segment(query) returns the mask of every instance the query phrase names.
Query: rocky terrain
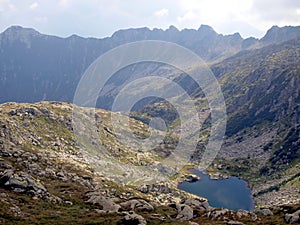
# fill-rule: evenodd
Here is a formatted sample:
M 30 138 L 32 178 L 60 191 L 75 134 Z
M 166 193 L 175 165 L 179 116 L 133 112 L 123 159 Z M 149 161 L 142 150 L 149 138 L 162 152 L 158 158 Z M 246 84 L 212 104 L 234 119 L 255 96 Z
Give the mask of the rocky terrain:
M 142 28 L 117 31 L 112 37 L 101 39 L 79 37 L 75 35 L 65 38 L 44 35 L 32 29 L 12 27 L 0 34 L 0 102 L 6 102 L 0 106 L 0 224 L 198 224 L 286 224 L 299 223 L 300 197 L 300 88 L 300 27 L 272 27 L 262 39 L 242 39 L 238 33 L 225 36 L 204 25 L 197 30 L 178 30 L 172 26 L 166 30 Z M 219 209 L 211 207 L 206 199 L 178 190 L 176 185 L 183 180 L 194 181 L 198 179 L 187 170 L 198 166 L 210 133 L 210 111 L 202 89 L 187 75 L 167 65 L 148 63 L 129 66 L 118 72 L 108 81 L 96 104 L 101 109 L 81 108 L 71 104 L 75 90 L 82 74 L 97 57 L 116 46 L 134 41 L 155 39 L 174 42 L 192 50 L 204 59 L 220 83 L 227 107 L 227 128 L 224 143 L 215 160 L 206 172 L 216 179 L 237 176 L 247 181 L 252 192 L 256 207 L 254 211 Z M 156 98 L 146 99 L 135 105 L 129 117 L 117 112 L 110 112 L 112 102 L 122 87 L 136 79 L 156 75 L 170 79 L 182 87 L 196 103 L 199 118 L 202 123 L 197 147 L 189 162 L 184 161 L 179 154 L 173 160 L 184 163 L 180 172 L 170 166 L 166 167 L 162 162 L 173 153 L 178 143 L 178 135 L 188 129 L 190 120 L 182 121 L 175 109 L 170 103 Z M 141 141 L 154 133 L 158 139 L 164 137 L 153 150 L 151 143 L 141 144 L 129 138 L 131 133 Z M 158 117 L 164 119 L 166 127 L 155 124 L 149 125 L 151 120 Z M 112 123 L 111 116 L 120 122 L 118 126 Z M 177 100 L 182 96 L 171 96 Z M 10 101 L 36 103 L 14 103 Z M 141 87 L 135 94 L 142 92 Z M 188 141 L 184 146 L 189 149 Z M 74 117 L 79 119 L 75 124 Z M 168 131 L 165 137 L 164 128 Z
M 300 153 L 299 146 L 299 130 L 300 116 L 299 112 L 300 86 L 299 76 L 300 72 L 300 41 L 299 37 L 277 44 L 272 44 L 261 48 L 242 51 L 237 54 L 211 66 L 213 72 L 219 80 L 226 102 L 228 119 L 224 143 L 218 155 L 209 172 L 215 178 L 233 175 L 247 180 L 253 192 L 257 204 L 263 206 L 269 206 L 294 203 L 299 203 L 300 199 L 299 184 Z M 195 164 L 201 159 L 201 154 L 204 150 L 210 130 L 209 119 L 209 110 L 202 91 L 188 75 L 182 75 L 175 80 L 189 93 L 200 106 L 203 119 L 207 119 L 199 139 L 198 152 L 192 157 Z M 176 130 L 180 122 L 175 110 L 170 106 L 162 101 L 152 103 L 133 113 L 134 118 L 147 122 L 153 117 L 162 117 L 167 123 L 170 129 Z M 267 34 L 269 37 L 278 28 Z M 278 37 L 281 35 L 279 31 Z
M 211 208 L 205 199 L 177 190 L 173 180 L 166 183 L 135 186 L 122 184 L 101 175 L 101 171 L 93 164 L 87 161 L 78 146 L 78 142 L 74 136 L 71 120 L 73 105 L 68 103 L 48 102 L 42 102 L 33 104 L 25 104 L 7 103 L 0 105 L 0 199 L 1 203 L 0 224 L 148 224 L 274 224 L 295 223 L 299 222 L 299 204 L 277 206 L 264 208 L 258 208 L 253 212 L 241 210 L 237 211 Z M 99 138 L 109 135 L 109 112 L 102 110 L 95 110 L 102 120 L 102 127 L 98 126 L 100 133 Z M 123 153 L 130 154 L 129 150 L 110 142 L 103 142 L 102 145 L 113 153 L 113 148 L 117 146 Z M 132 120 L 133 130 L 138 130 L 142 133 L 147 131 L 141 122 Z M 138 163 L 132 151 L 132 162 Z

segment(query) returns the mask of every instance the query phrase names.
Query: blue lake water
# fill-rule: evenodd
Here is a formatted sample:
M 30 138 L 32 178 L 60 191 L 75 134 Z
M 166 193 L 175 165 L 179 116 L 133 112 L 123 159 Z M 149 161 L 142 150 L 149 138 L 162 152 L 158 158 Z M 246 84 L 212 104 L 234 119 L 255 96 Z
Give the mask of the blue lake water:
M 218 180 L 210 179 L 209 175 L 204 174 L 200 170 L 192 169 L 191 172 L 199 176 L 200 180 L 191 183 L 187 182 L 183 182 L 178 185 L 178 188 L 187 192 L 203 197 L 207 198 L 210 205 L 217 208 L 225 208 L 229 209 L 234 210 L 242 209 L 250 211 L 254 209 L 254 200 L 253 202 L 251 191 L 248 187 L 247 182 L 243 180 L 236 177 L 231 177 L 226 179 Z

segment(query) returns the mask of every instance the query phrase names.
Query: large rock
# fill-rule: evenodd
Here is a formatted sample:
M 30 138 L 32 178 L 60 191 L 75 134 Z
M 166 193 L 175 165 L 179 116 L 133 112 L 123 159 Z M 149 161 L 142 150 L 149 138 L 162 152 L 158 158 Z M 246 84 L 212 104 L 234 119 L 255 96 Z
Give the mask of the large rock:
M 296 223 L 300 223 L 300 210 L 297 211 L 291 214 L 286 214 L 285 217 L 285 221 L 290 224 Z
M 227 209 L 223 209 L 221 210 L 217 210 L 208 212 L 207 216 L 212 219 L 216 219 L 222 217 L 224 217 L 227 213 L 229 210 Z
M 54 204 L 61 203 L 62 201 L 63 200 L 58 197 L 50 194 L 44 186 L 37 180 L 30 175 L 24 172 L 15 172 L 12 170 L 5 170 L 0 178 L 0 186 L 6 188 L 6 189 L 10 189 L 16 192 L 19 192 L 27 194 L 32 195 L 34 199 L 36 199 L 41 198 L 51 202 Z
M 88 193 L 89 199 L 85 202 L 98 206 L 102 212 L 118 212 L 121 207 L 121 206 L 115 203 L 109 198 L 103 197 L 98 193 L 95 193 L 93 192 L 89 194 Z
M 18 192 L 29 192 L 37 194 L 42 194 L 47 192 L 46 188 L 38 181 L 36 180 L 30 175 L 24 172 L 19 172 L 15 173 L 15 172 L 11 170 L 6 170 L 0 179 L 0 185 Z
M 152 192 L 154 192 L 160 194 L 167 194 L 171 192 L 171 190 L 167 185 L 163 184 L 152 184 L 148 185 L 145 185 L 139 188 L 140 189 L 137 189 L 143 193 L 147 193 L 145 194 Z
M 199 176 L 192 174 L 188 174 L 190 175 L 186 175 L 185 180 L 186 181 L 190 183 L 192 183 L 197 181 L 201 178 Z
M 193 218 L 193 210 L 190 206 L 186 205 L 180 205 L 178 208 L 178 214 L 176 218 L 182 220 L 189 220 Z
M 126 209 L 135 210 L 135 209 L 143 211 L 153 211 L 154 209 L 154 207 L 150 204 L 144 200 L 142 199 L 133 199 L 122 203 L 120 203 L 120 206 Z
M 7 181 L 13 176 L 14 172 L 13 170 L 6 170 L 1 174 L 0 181 L 0 186 L 4 186 Z
M 266 208 L 259 208 L 261 209 L 256 209 L 254 212 L 259 215 L 264 216 L 272 216 L 273 214 L 273 213 L 270 209 Z
M 239 219 L 243 217 L 247 217 L 251 215 L 250 214 L 249 211 L 243 210 L 238 210 L 236 213 L 236 214 Z
M 128 213 L 124 218 L 122 222 L 124 222 L 121 224 L 128 225 L 147 225 L 147 223 L 145 219 L 140 215 L 136 214 L 136 213 L 132 211 Z
M 191 199 L 188 199 L 183 202 L 184 204 L 196 209 L 203 211 L 210 210 L 213 208 L 208 204 L 207 200 L 203 199 L 193 198 L 189 198 Z

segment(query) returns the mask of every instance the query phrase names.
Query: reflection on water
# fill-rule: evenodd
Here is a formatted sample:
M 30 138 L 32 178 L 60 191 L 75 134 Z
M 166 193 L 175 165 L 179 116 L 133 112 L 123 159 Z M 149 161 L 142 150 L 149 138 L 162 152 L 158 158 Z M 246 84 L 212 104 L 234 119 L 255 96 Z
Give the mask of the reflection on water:
M 217 180 L 210 179 L 209 175 L 204 174 L 198 170 L 194 169 L 190 172 L 199 176 L 200 180 L 192 183 L 186 182 L 180 183 L 178 186 L 179 189 L 204 197 L 208 199 L 210 205 L 217 208 L 225 208 L 235 210 L 241 209 L 248 210 L 254 210 L 254 203 L 252 198 L 251 191 L 248 187 L 247 183 L 243 180 L 236 177 L 231 177 L 227 179 Z

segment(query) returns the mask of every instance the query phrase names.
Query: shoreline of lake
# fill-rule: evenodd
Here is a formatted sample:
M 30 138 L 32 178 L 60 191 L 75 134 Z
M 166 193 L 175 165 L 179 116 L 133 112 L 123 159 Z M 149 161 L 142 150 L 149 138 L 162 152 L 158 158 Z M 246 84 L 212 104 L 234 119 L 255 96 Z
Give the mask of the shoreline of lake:
M 240 178 L 232 176 L 233 177 L 224 177 L 226 178 L 215 177 L 211 178 L 209 172 L 203 170 L 195 169 L 191 169 L 190 172 L 194 175 L 200 176 L 200 179 L 194 182 L 186 181 L 181 182 L 178 184 L 178 188 L 184 191 L 206 198 L 211 206 L 217 208 L 225 208 L 235 210 L 242 209 L 246 210 L 251 211 L 255 209 L 254 201 L 251 190 L 248 185 L 246 181 Z

